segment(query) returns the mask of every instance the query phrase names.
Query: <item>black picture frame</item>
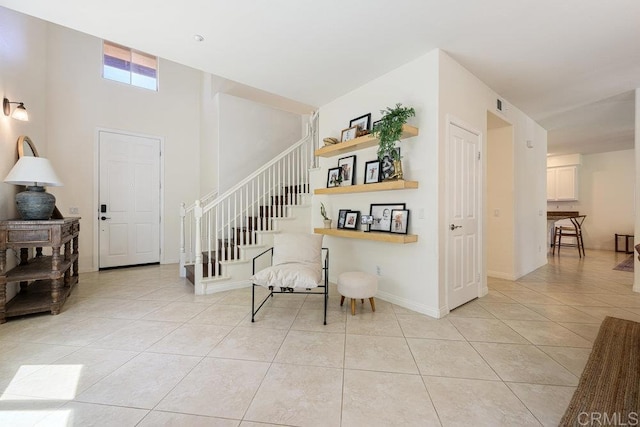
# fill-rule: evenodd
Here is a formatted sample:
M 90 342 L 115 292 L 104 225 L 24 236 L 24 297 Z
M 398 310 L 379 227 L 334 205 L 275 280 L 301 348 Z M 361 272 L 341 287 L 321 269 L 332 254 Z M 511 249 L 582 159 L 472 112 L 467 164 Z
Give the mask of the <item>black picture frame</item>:
M 369 113 L 353 119 L 349 122 L 349 127 L 357 127 L 359 131 L 367 131 L 371 130 L 371 113 Z
M 342 171 L 343 170 L 339 167 L 334 167 L 336 168 L 329 168 L 328 170 L 327 181 L 327 188 L 331 188 L 340 186 L 340 178 Z
M 405 209 L 395 209 L 391 211 L 391 228 L 390 232 L 396 234 L 407 234 L 408 230 L 409 218 L 409 210 Z
M 378 120 L 372 123 L 371 131 L 375 131 L 376 126 L 380 123 L 381 123 L 382 119 L 381 119 L 379 120 Z
M 343 229 L 344 227 L 345 222 L 346 218 L 346 214 L 352 210 L 348 209 L 340 209 L 339 212 L 338 217 L 337 228 L 339 229 Z
M 356 138 L 357 137 L 358 127 L 356 126 L 352 126 L 341 131 L 341 137 L 340 142 L 345 142 Z
M 346 213 L 345 220 L 344 229 L 356 229 L 358 225 L 358 218 L 361 212 L 357 211 L 349 211 Z
M 342 179 L 341 186 L 347 186 L 354 185 L 356 181 L 355 179 L 356 161 L 356 155 L 352 155 L 338 159 L 338 167 L 342 169 L 341 173 Z
M 370 213 L 373 217 L 373 223 L 369 226 L 369 231 L 387 232 L 391 232 L 391 210 L 404 210 L 406 207 L 405 203 L 388 203 L 386 204 L 370 204 Z
M 365 165 L 364 178 L 364 184 L 369 184 L 376 183 L 380 182 L 381 164 L 379 160 L 367 161 Z
M 393 162 L 393 158 L 387 154 L 386 154 L 381 161 L 380 171 L 381 169 L 380 176 L 380 181 L 389 180 L 395 173 L 395 168 Z M 397 152 L 398 158 L 400 158 L 400 147 L 396 147 L 395 149 Z

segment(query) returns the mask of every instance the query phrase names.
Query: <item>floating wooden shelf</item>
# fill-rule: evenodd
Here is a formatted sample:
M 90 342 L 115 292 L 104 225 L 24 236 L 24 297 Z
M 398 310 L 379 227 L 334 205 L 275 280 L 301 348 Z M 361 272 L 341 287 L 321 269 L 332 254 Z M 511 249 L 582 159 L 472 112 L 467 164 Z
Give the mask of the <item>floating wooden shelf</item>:
M 418 188 L 418 181 L 392 180 L 394 181 L 386 181 L 377 183 L 356 185 L 340 187 L 314 189 L 314 194 L 340 194 L 366 192 L 380 191 L 409 189 L 414 189 Z
M 314 228 L 314 233 L 337 237 L 351 238 L 356 239 L 376 241 L 391 243 L 397 243 L 401 244 L 417 242 L 419 236 L 408 234 L 407 235 L 401 234 L 396 234 L 380 232 L 368 232 L 352 230 L 338 229 Z
M 332 145 L 325 146 L 314 151 L 315 156 L 324 157 L 332 157 L 341 154 L 378 145 L 379 140 L 370 134 L 347 141 Z M 403 127 L 403 132 L 400 139 L 404 139 L 416 136 L 419 134 L 419 129 L 416 127 L 404 124 Z

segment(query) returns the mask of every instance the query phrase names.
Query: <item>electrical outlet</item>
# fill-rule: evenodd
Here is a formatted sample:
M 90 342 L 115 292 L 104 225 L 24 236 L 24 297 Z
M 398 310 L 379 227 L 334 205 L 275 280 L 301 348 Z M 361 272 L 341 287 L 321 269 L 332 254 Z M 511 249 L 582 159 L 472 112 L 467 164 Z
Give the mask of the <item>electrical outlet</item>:
M 381 268 L 380 266 L 376 266 L 376 272 L 377 276 L 381 276 L 382 275 L 381 272 Z

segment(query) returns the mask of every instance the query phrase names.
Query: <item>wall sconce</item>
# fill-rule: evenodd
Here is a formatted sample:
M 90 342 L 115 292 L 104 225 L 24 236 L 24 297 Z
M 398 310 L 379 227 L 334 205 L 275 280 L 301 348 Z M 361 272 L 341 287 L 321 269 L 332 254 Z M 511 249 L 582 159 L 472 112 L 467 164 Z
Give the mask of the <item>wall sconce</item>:
M 5 116 L 10 116 L 14 119 L 24 121 L 28 121 L 28 115 L 27 111 L 22 102 L 11 102 L 5 97 L 3 100 L 3 111 Z M 10 108 L 10 104 L 18 104 L 11 115 Z

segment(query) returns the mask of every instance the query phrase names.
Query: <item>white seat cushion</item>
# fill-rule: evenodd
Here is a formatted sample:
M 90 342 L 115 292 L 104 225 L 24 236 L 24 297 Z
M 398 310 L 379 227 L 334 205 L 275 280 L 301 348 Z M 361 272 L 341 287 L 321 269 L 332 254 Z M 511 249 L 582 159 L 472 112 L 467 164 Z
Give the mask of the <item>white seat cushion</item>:
M 259 272 L 252 277 L 253 283 L 267 288 L 271 286 L 278 287 L 294 288 L 298 287 L 305 288 L 314 288 L 318 286 L 322 280 L 321 268 L 319 266 L 303 263 L 292 263 L 290 264 L 283 264 L 276 266 L 269 267 Z
M 378 284 L 378 280 L 376 276 L 365 272 L 346 272 L 340 274 L 338 278 L 338 292 L 343 296 L 350 298 L 359 299 L 370 298 L 376 295 Z

